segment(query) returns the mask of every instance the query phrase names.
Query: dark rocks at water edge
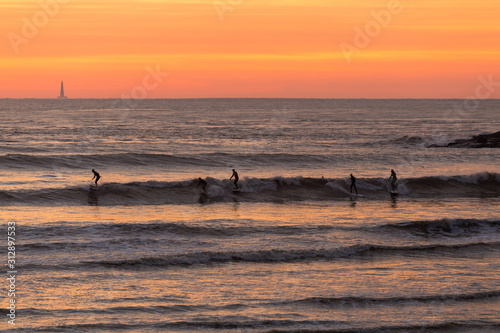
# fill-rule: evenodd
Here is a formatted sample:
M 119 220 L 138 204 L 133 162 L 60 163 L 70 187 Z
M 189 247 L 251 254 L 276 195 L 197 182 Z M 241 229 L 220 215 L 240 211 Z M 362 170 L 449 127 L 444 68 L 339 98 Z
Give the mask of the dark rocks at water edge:
M 432 145 L 428 147 L 441 147 L 464 148 L 500 148 L 500 131 L 492 134 L 487 134 L 474 136 L 470 139 L 465 139 L 457 140 L 448 144 L 444 146 L 438 145 Z

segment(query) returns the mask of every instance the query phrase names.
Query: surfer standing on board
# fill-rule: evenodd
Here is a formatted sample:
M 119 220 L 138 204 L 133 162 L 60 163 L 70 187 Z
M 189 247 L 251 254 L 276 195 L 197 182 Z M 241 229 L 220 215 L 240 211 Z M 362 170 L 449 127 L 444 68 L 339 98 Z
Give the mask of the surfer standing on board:
M 395 172 L 391 168 L 391 175 L 389 179 L 389 180 L 391 183 L 391 189 L 392 191 L 396 191 L 397 190 L 396 188 L 396 184 L 395 184 L 397 180 L 397 177 Z
M 200 177 L 198 180 L 198 184 L 196 188 L 199 188 L 201 186 L 202 189 L 205 194 L 206 192 L 206 190 L 207 182 Z
M 353 187 L 354 187 L 356 195 L 358 194 L 357 188 L 356 185 L 356 179 L 351 173 L 350 176 L 351 180 L 350 193 L 352 193 L 352 191 Z
M 230 181 L 234 176 L 234 184 L 237 190 L 238 189 L 240 188 L 238 186 L 237 183 L 239 179 L 238 173 L 234 170 L 236 169 L 232 169 L 233 173 L 231 177 L 230 176 Z
M 91 179 L 94 180 L 95 177 L 95 184 L 97 187 L 97 183 L 100 178 L 101 178 L 98 172 L 96 172 L 93 168 L 92 171 L 94 175 L 95 176 Z

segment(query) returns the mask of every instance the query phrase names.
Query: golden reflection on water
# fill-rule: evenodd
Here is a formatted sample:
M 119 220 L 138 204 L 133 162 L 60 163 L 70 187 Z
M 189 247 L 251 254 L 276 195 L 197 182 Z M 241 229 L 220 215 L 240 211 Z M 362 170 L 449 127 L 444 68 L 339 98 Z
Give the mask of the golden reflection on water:
M 249 317 L 300 320 L 302 316 L 316 320 L 330 320 L 349 321 L 354 316 L 366 316 L 366 320 L 379 320 L 393 323 L 398 318 L 403 321 L 419 311 L 418 304 L 405 304 L 395 307 L 366 310 L 348 302 L 336 307 L 324 302 L 311 313 L 302 313 L 303 309 L 287 301 L 300 299 L 356 297 L 367 297 L 372 290 L 378 298 L 399 295 L 417 295 L 460 294 L 476 288 L 478 284 L 495 285 L 495 266 L 499 263 L 493 254 L 475 258 L 457 258 L 451 261 L 432 256 L 428 257 L 416 254 L 410 258 L 382 258 L 375 261 L 371 258 L 324 260 L 309 262 L 260 263 L 242 264 L 237 261 L 220 264 L 160 269 L 129 269 L 94 267 L 84 272 L 67 270 L 41 271 L 28 269 L 19 275 L 19 309 L 57 310 L 55 317 L 37 316 L 36 326 L 66 325 L 118 320 L 122 323 L 180 321 L 193 317 L 220 318 L 238 315 Z M 465 203 L 461 201 L 444 203 L 397 200 L 384 202 L 358 201 L 278 204 L 258 203 L 230 203 L 207 205 L 184 205 L 117 207 L 89 206 L 61 207 L 3 207 L 2 217 L 4 221 L 16 221 L 19 226 L 20 254 L 19 260 L 22 265 L 22 226 L 52 224 L 56 227 L 66 224 L 81 225 L 97 223 L 173 223 L 236 226 L 268 226 L 273 224 L 305 226 L 309 224 L 355 226 L 401 221 L 435 220 L 436 216 L 454 218 L 490 218 L 496 216 L 497 211 L 489 205 L 471 212 L 471 205 L 481 205 L 480 201 Z M 472 310 L 463 305 L 451 307 L 437 301 L 427 313 L 418 315 L 420 319 L 469 315 Z M 483 315 L 495 316 L 497 305 L 493 302 L 483 308 Z M 185 306 L 194 304 L 198 306 L 196 314 Z M 79 260 L 93 260 L 86 251 Z M 335 245 L 335 238 L 325 240 L 326 245 Z M 21 327 L 32 327 L 33 323 L 24 322 Z M 471 269 L 472 262 L 475 267 L 481 267 L 481 272 Z M 125 308 L 134 308 L 132 312 L 119 312 Z M 235 245 L 241 240 L 227 239 Z M 285 305 L 268 306 L 280 302 Z M 240 302 L 251 306 L 242 307 Z
M 119 271 L 97 272 L 86 275 L 87 281 L 82 281 L 78 273 L 30 273 L 31 281 L 24 281 L 25 288 L 20 296 L 20 308 L 32 308 L 56 310 L 57 318 L 41 318 L 37 325 L 50 326 L 58 322 L 62 324 L 92 323 L 94 318 L 106 321 L 118 320 L 122 323 L 179 321 L 194 316 L 193 310 L 188 310 L 188 305 L 197 305 L 195 317 L 220 318 L 239 315 L 247 317 L 297 320 L 311 316 L 316 320 L 348 320 L 350 316 L 361 315 L 360 310 L 370 320 L 384 320 L 390 323 L 398 319 L 405 320 L 412 316 L 422 318 L 418 304 L 407 302 L 397 306 L 379 306 L 379 312 L 347 301 L 338 304 L 321 301 L 311 314 L 287 301 L 313 298 L 350 299 L 367 297 L 388 298 L 398 295 L 415 296 L 422 295 L 459 294 L 474 286 L 480 276 L 472 274 L 465 278 L 451 270 L 447 276 L 429 276 L 435 267 L 429 266 L 429 260 L 424 258 L 413 258 L 412 263 L 384 260 L 373 263 L 365 261 L 347 261 L 253 265 L 251 271 L 237 263 L 204 267 L 195 270 L 187 269 L 123 272 Z M 429 307 L 424 317 L 454 316 L 461 312 L 471 312 L 467 305 L 458 303 L 455 307 L 447 307 L 444 302 L 437 301 Z M 481 310 L 494 316 L 497 304 L 491 303 Z M 136 309 L 125 316 L 119 311 L 126 308 Z M 457 285 L 451 290 L 449 285 Z M 242 307 L 242 302 L 249 306 Z
M 155 220 L 169 222 L 183 222 L 213 220 L 237 220 L 272 221 L 278 221 L 293 224 L 301 224 L 307 221 L 318 223 L 344 223 L 353 224 L 360 223 L 375 224 L 380 221 L 433 220 L 437 216 L 448 218 L 495 218 L 497 212 L 494 205 L 482 205 L 482 199 L 474 200 L 470 199 L 444 202 L 390 200 L 386 204 L 382 201 L 359 201 L 275 204 L 271 203 L 221 203 L 205 205 L 126 206 L 71 206 L 57 207 L 11 206 L 3 207 L 1 219 L 5 221 L 14 221 L 31 224 L 63 222 L 82 223 L 129 223 L 146 222 Z M 444 204 L 448 216 L 442 216 Z M 476 204 L 480 209 L 472 209 Z

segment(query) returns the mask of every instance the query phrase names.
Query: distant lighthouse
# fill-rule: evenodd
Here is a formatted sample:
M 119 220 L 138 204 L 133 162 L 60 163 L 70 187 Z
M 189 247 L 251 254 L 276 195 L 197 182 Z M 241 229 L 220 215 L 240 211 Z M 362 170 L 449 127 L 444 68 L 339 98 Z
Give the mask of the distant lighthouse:
M 67 98 L 64 94 L 64 88 L 63 81 L 61 81 L 61 85 L 60 96 L 57 98 L 61 99 L 65 99 Z

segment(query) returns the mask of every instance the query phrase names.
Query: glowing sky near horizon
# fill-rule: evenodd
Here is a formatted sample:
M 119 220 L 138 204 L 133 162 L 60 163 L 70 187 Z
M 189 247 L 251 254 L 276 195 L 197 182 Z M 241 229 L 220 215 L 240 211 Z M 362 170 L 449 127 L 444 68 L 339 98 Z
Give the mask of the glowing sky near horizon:
M 75 98 L 112 98 L 134 94 L 154 98 L 245 97 L 372 98 L 466 98 L 474 94 L 481 77 L 500 82 L 500 2 L 491 0 L 462 1 L 440 0 L 368 0 L 348 1 L 326 0 L 200 0 L 84 1 L 78 0 L 0 1 L 0 98 L 51 98 L 58 95 L 60 81 L 64 79 L 67 96 Z M 152 68 L 168 74 L 155 82 L 147 68 Z M 490 98 L 500 98 L 500 83 L 490 89 Z M 358 32 L 367 30 L 369 36 L 360 36 Z

